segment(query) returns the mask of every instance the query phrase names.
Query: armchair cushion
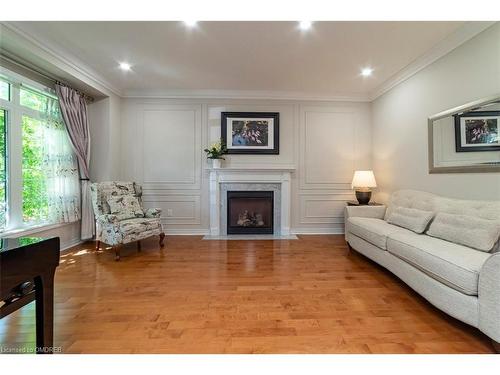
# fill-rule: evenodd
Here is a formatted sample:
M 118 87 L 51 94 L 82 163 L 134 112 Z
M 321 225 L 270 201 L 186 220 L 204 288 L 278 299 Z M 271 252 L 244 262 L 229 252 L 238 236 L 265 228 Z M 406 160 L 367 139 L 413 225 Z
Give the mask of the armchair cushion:
M 144 238 L 150 235 L 160 234 L 161 229 L 161 224 L 159 218 L 134 218 L 120 221 L 119 226 L 119 231 L 123 237 L 123 242 L 126 243 Z
M 134 218 L 144 217 L 144 213 L 137 198 L 131 195 L 124 195 L 122 196 L 113 196 L 108 198 L 107 202 L 110 208 L 111 214 L 115 215 L 119 220 L 123 220 L 127 219 Z

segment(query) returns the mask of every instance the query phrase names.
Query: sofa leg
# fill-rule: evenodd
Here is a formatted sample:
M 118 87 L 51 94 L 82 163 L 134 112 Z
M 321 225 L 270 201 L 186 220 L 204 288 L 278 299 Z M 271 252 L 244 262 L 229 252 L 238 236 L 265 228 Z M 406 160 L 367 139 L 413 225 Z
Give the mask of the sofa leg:
M 116 245 L 115 247 L 114 245 L 115 257 L 115 261 L 119 261 L 120 259 L 120 257 L 121 245 Z
M 100 247 L 100 241 L 98 240 L 97 239 L 96 244 L 95 250 L 96 252 L 99 251 Z
M 498 352 L 500 355 L 500 343 L 493 340 L 491 340 L 492 342 L 493 347 L 497 354 Z
M 141 252 L 142 248 L 141 250 L 141 242 L 139 241 L 137 241 L 137 251 L 140 252 Z
M 348 246 L 348 252 L 351 252 L 353 249 L 349 243 L 350 242 L 346 242 Z
M 161 232 L 159 235 L 160 239 L 159 241 L 160 247 L 164 247 L 164 240 L 165 236 L 164 232 Z

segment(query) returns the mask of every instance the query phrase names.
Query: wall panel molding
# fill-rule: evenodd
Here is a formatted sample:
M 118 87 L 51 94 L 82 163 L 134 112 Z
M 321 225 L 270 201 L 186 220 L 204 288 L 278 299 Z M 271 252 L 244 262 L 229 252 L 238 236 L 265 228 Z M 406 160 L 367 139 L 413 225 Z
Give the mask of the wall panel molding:
M 304 194 L 299 196 L 299 224 L 344 224 L 344 210 L 346 199 L 343 195 L 306 195 Z
M 299 169 L 299 183 L 300 189 L 316 189 L 345 190 L 350 188 L 350 179 L 355 168 L 356 150 L 356 128 L 359 122 L 354 108 L 334 108 L 322 106 L 305 106 L 300 108 L 299 133 L 300 142 Z
M 200 195 L 157 195 L 155 196 L 143 196 L 144 206 L 150 208 L 158 208 L 162 209 L 161 222 L 167 225 L 201 225 L 201 199 Z M 168 210 L 172 209 L 172 216 L 168 216 Z
M 138 157 L 135 174 L 141 177 L 141 182 L 145 190 L 201 190 L 202 171 L 201 160 L 202 112 L 201 105 L 157 104 L 138 104 L 136 107 L 138 111 L 137 139 L 140 150 Z

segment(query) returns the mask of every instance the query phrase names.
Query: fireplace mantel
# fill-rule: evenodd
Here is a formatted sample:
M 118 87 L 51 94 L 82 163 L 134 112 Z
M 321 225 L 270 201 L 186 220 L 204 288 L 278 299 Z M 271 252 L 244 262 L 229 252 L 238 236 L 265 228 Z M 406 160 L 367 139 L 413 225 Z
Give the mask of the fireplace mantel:
M 291 175 L 294 171 L 296 167 L 290 166 L 277 167 L 273 166 L 252 167 L 232 167 L 217 169 L 211 169 L 209 183 L 210 195 L 210 236 L 225 236 L 227 233 L 221 233 L 221 185 L 224 184 L 255 184 L 274 184 L 279 186 L 280 195 L 280 203 L 279 207 L 280 223 L 279 228 L 275 228 L 277 235 L 286 236 L 290 235 L 290 214 L 291 194 L 290 189 Z

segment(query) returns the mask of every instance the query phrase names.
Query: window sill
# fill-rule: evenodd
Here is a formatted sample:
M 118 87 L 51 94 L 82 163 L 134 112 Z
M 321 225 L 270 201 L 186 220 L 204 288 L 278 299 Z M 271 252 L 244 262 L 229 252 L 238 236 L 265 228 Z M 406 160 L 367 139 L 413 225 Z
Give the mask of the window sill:
M 2 232 L 0 232 L 0 238 L 12 237 L 16 238 L 19 237 L 28 236 L 44 231 L 55 229 L 76 223 L 77 222 L 72 222 L 68 223 L 44 224 L 35 225 L 27 227 L 12 229 Z

